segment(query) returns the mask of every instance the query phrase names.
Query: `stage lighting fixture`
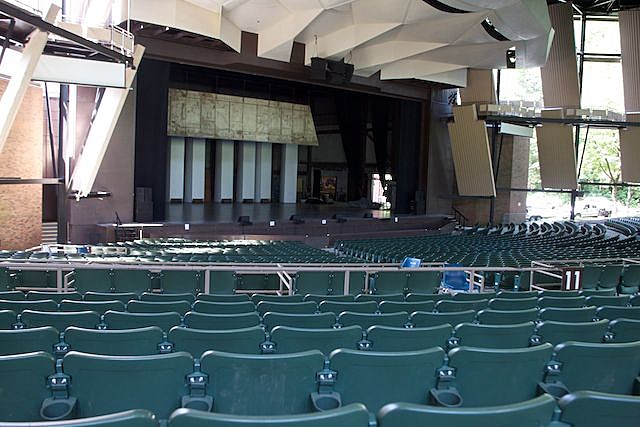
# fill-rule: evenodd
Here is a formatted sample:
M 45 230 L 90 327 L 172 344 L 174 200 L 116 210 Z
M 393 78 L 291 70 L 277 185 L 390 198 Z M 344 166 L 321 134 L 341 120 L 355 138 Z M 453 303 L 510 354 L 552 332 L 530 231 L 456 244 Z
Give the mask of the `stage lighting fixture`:
M 276 221 L 274 220 L 270 220 L 269 223 L 269 227 L 275 227 L 276 225 Z
M 322 219 L 321 222 L 322 225 L 327 225 L 327 221 L 326 219 Z
M 398 217 L 394 217 L 394 223 L 398 223 L 399 222 L 399 218 Z

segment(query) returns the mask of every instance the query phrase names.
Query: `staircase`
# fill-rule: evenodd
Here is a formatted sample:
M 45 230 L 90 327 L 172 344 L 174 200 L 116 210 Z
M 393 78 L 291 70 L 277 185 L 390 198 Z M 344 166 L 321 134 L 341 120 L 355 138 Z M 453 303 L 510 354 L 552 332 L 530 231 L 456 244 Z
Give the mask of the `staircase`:
M 42 244 L 49 245 L 53 245 L 57 244 L 58 232 L 57 230 L 58 226 L 58 222 L 48 222 L 46 223 L 42 223 L 42 236 L 41 240 Z

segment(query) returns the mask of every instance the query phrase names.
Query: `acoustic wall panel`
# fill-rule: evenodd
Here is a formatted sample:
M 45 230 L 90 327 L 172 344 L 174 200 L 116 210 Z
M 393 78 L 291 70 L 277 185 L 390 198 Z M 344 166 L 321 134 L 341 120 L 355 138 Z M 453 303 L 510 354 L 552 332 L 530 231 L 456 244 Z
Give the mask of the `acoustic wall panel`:
M 622 182 L 640 183 L 640 127 L 627 127 L 619 130 Z M 626 114 L 627 121 L 634 122 L 640 122 L 640 113 Z
M 488 138 L 485 121 L 477 119 L 476 105 L 458 106 L 453 108 L 454 122 L 448 124 L 449 130 L 453 160 L 459 195 L 464 196 L 495 196 L 496 194 L 492 163 Z
M 619 11 L 619 19 L 620 37 L 622 60 L 622 67 L 624 90 L 625 112 L 635 112 L 640 111 L 640 9 L 631 9 Z
M 493 71 L 490 69 L 479 69 L 469 68 L 467 74 L 467 79 L 466 86 L 460 89 L 460 97 L 463 104 L 478 103 L 485 103 L 496 104 L 496 94 L 493 76 Z
M 576 156 L 573 126 L 565 124 L 545 123 L 543 125 L 536 128 L 538 150 L 539 154 L 540 172 L 541 180 L 543 188 L 565 189 L 577 189 L 577 173 Z M 543 110 L 541 114 L 543 118 L 563 118 L 563 109 L 550 109 L 548 110 Z

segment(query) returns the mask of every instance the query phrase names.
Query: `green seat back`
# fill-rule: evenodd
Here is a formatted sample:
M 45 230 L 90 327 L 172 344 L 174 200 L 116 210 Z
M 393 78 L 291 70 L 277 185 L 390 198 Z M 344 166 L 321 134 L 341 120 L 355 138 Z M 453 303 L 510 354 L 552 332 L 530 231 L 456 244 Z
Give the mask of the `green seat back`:
M 315 294 L 339 294 L 343 292 L 344 286 L 344 272 L 320 271 L 317 272 L 306 271 L 302 272 L 298 272 L 295 276 L 295 290 L 296 294 L 306 295 L 310 293 Z
M 170 330 L 168 336 L 168 340 L 174 344 L 174 351 L 184 351 L 189 353 L 195 358 L 199 358 L 206 350 L 213 350 L 234 353 L 260 354 L 260 344 L 265 341 L 265 334 L 263 329 L 259 326 L 254 326 L 249 328 L 224 330 L 207 330 L 179 327 L 175 327 Z
M 402 294 L 409 289 L 408 284 L 410 272 L 406 271 L 381 271 L 370 277 L 370 286 L 372 291 L 377 294 L 391 294 L 398 293 Z
M 423 293 L 410 293 L 405 296 L 405 301 L 410 302 L 428 301 L 432 301 L 437 302 L 443 300 L 452 300 L 452 295 L 448 293 L 443 294 Z
M 496 298 L 503 299 L 521 299 L 538 298 L 538 291 L 500 291 L 496 293 Z
M 97 312 L 91 311 L 67 312 L 44 312 L 28 310 L 23 310 L 21 318 L 22 323 L 28 328 L 51 326 L 55 328 L 59 331 L 63 331 L 70 326 L 74 326 L 84 328 L 96 328 L 100 321 L 100 316 Z
M 543 308 L 582 308 L 585 304 L 585 296 L 578 296 L 576 297 L 541 297 L 538 302 L 538 306 L 542 309 Z
M 347 311 L 339 314 L 338 319 L 338 323 L 344 327 L 348 326 L 359 325 L 363 330 L 375 325 L 397 327 L 403 327 L 408 321 L 408 312 L 399 312 L 383 314 L 355 313 Z
M 56 288 L 56 272 L 47 270 L 21 270 L 17 272 L 18 276 L 18 285 L 25 287 L 47 287 Z
M 180 301 L 187 301 L 192 304 L 195 300 L 195 297 L 193 293 L 153 293 L 145 292 L 139 296 L 140 301 L 153 302 L 167 302 L 171 301 L 175 302 Z
M 304 296 L 304 301 L 313 301 L 319 304 L 323 301 L 349 302 L 354 302 L 354 295 L 330 295 L 312 294 L 308 294 Z
M 537 397 L 537 384 L 542 381 L 546 365 L 551 356 L 553 348 L 550 344 L 543 344 L 535 347 L 512 349 L 485 349 L 466 347 L 459 347 L 452 349 L 449 353 L 449 365 L 455 369 L 455 376 L 454 385 L 462 397 L 462 407 L 471 407 L 504 405 L 522 402 Z
M 472 301 L 451 301 L 447 300 L 439 301 L 436 305 L 436 310 L 441 313 L 459 312 L 471 310 L 478 311 L 487 308 L 488 302 L 487 298 L 482 300 Z
M 104 321 L 109 329 L 131 329 L 152 326 L 157 326 L 165 331 L 169 331 L 174 326 L 178 326 L 181 322 L 180 314 L 175 312 L 161 313 L 127 313 L 111 311 L 107 311 L 104 315 Z
M 159 353 L 158 345 L 163 341 L 163 330 L 156 326 L 142 328 L 115 330 L 104 330 L 86 329 L 74 327 L 70 327 L 65 330 L 65 342 L 70 345 L 70 350 L 95 354 L 118 356 L 134 356 L 151 355 Z
M 11 310 L 17 313 L 20 313 L 24 310 L 49 311 L 58 311 L 58 305 L 55 301 L 51 300 L 27 301 L 4 301 L 0 300 L 0 310 Z
M 454 326 L 460 323 L 471 322 L 475 319 L 476 311 L 471 310 L 461 312 L 443 313 L 421 312 L 415 312 L 411 314 L 409 321 L 415 327 L 430 327 L 448 324 Z
M 212 294 L 198 293 L 196 299 L 198 300 L 208 302 L 244 302 L 251 301 L 250 295 L 246 294 L 232 294 L 228 295 L 220 294 Z
M 14 311 L 8 310 L 0 310 L 0 330 L 5 330 L 12 329 L 13 326 L 16 322 L 16 314 Z
M 453 301 L 475 301 L 484 300 L 484 299 L 488 300 L 492 299 L 496 297 L 496 293 L 494 292 L 471 293 L 467 292 L 459 292 L 453 295 Z
M 295 328 L 284 326 L 276 326 L 271 332 L 271 339 L 276 345 L 276 349 L 278 353 L 293 353 L 311 350 L 317 350 L 328 356 L 336 348 L 345 348 L 356 349 L 358 341 L 362 340 L 362 328 L 358 326 L 351 326 L 338 329 L 329 328 L 321 329 L 315 329 Z
M 7 423 L 0 421 L 0 427 L 158 427 L 158 421 L 155 415 L 147 410 L 135 410 L 125 411 L 107 415 L 73 420 L 20 423 Z
M 602 272 L 600 276 L 599 285 L 600 288 L 616 288 L 620 282 L 623 267 L 620 265 L 607 265 L 603 267 Z
M 31 301 L 42 300 L 55 300 L 58 304 L 63 300 L 72 300 L 77 301 L 82 300 L 82 295 L 77 292 L 55 292 L 33 291 L 29 291 L 26 295 L 26 299 Z
M 591 343 L 601 343 L 608 327 L 608 320 L 602 320 L 597 322 L 566 322 L 544 321 L 538 325 L 536 333 L 541 337 L 541 341 L 550 343 L 556 345 L 568 341 L 575 341 Z
M 94 292 L 99 292 L 106 293 L 115 290 L 113 279 L 114 275 L 113 271 L 106 268 L 102 269 L 75 268 L 74 273 L 74 280 L 73 285 L 76 290 L 81 293 Z
M 188 293 L 194 295 L 205 290 L 204 281 L 204 272 L 198 270 L 194 271 L 176 270 L 162 270 L 160 273 L 160 287 L 164 292 L 171 293 Z M 183 301 L 185 298 L 181 298 Z
M 255 311 L 256 309 L 253 303 L 248 301 L 242 302 L 232 302 L 226 303 L 198 301 L 197 299 L 193 306 L 193 311 L 206 314 L 232 314 L 249 313 Z
M 230 295 L 234 293 L 237 287 L 237 281 L 238 279 L 233 271 L 210 271 L 210 294 Z
M 310 394 L 317 391 L 316 374 L 323 369 L 324 355 L 318 351 L 289 354 L 245 355 L 208 351 L 203 354 L 201 360 L 201 370 L 208 375 L 207 394 L 213 396 L 213 412 L 222 413 L 232 413 L 236 415 L 292 415 L 312 412 Z
M 636 306 L 640 306 L 640 295 L 636 295 L 632 297 L 631 297 L 629 301 L 630 305 L 635 307 Z
M 472 426 L 477 427 L 516 426 L 525 427 L 549 426 L 553 418 L 555 406 L 555 400 L 546 394 L 530 400 L 506 405 L 478 408 L 452 408 L 411 404 L 407 403 L 396 403 L 385 405 L 378 414 L 378 427 L 431 426 L 464 427 Z
M 129 300 L 134 300 L 138 298 L 137 294 L 129 292 L 86 292 L 84 295 L 84 301 L 98 302 L 113 301 L 119 301 L 123 303 L 123 304 L 127 304 Z
M 515 348 L 522 348 L 529 347 L 530 339 L 534 332 L 535 326 L 533 322 L 508 325 L 481 325 L 469 323 L 463 323 L 456 326 L 454 331 L 454 335 L 459 341 L 459 345 L 470 347 L 476 347 L 502 349 Z
M 146 356 L 110 356 L 86 354 L 72 351 L 66 354 L 63 360 L 64 372 L 72 378 L 69 389 L 70 396 L 77 397 L 77 417 L 89 417 L 132 409 L 146 409 L 156 414 L 160 420 L 167 419 L 173 410 L 180 406 L 181 399 L 187 392 L 185 377 L 193 371 L 193 359 L 188 353 L 178 352 L 169 354 Z
M 602 289 L 584 289 L 580 291 L 580 295 L 587 297 L 592 296 L 613 296 L 617 295 L 617 291 L 616 288 L 611 288 L 607 289 L 606 288 Z
M 156 302 L 133 300 L 127 304 L 127 311 L 133 313 L 155 313 L 176 312 L 183 315 L 191 309 L 191 303 L 187 301 L 176 301 Z
M 355 302 L 362 302 L 373 301 L 379 303 L 383 301 L 387 301 L 402 302 L 404 301 L 404 295 L 401 293 L 395 293 L 393 294 L 358 294 L 355 298 Z
M 255 326 L 260 324 L 260 318 L 257 312 L 244 313 L 240 314 L 228 314 L 216 315 L 204 314 L 191 311 L 185 314 L 184 319 L 185 326 L 196 329 L 220 330 L 231 329 L 240 329 Z
M 174 412 L 169 420 L 168 427 L 175 427 L 279 427 L 368 427 L 369 415 L 365 407 L 361 404 L 351 404 L 332 410 L 307 414 L 268 416 L 243 416 L 205 412 L 186 409 L 180 409 Z
M 125 304 L 122 302 L 117 300 L 109 301 L 72 301 L 62 300 L 60 304 L 60 311 L 94 311 L 100 314 L 104 314 L 107 310 L 125 312 Z
M 53 346 L 59 342 L 59 333 L 55 328 L 48 326 L 38 328 L 28 329 L 6 330 L 0 330 L 0 355 L 7 355 L 34 352 L 44 352 L 53 354 Z
M 115 289 L 119 292 L 129 292 L 139 294 L 148 291 L 152 288 L 151 277 L 150 272 L 146 270 L 130 269 L 115 269 L 113 278 Z
M 284 295 L 284 296 L 264 294 L 254 294 L 251 298 L 252 302 L 257 305 L 259 303 L 264 301 L 268 302 L 287 303 L 298 303 L 303 302 L 304 298 L 304 294 L 292 295 Z
M 438 326 L 422 328 L 405 328 L 382 326 L 373 326 L 367 329 L 367 340 L 371 342 L 371 347 L 373 351 L 382 352 L 396 352 L 420 350 L 435 347 L 446 348 L 447 342 L 452 333 L 452 327 L 447 324 Z
M 379 304 L 379 311 L 382 313 L 388 313 L 403 312 L 412 313 L 416 311 L 423 311 L 428 312 L 434 310 L 435 304 L 433 301 L 411 302 L 402 302 L 388 301 L 384 301 Z
M 535 307 L 530 309 L 524 310 L 503 311 L 499 310 L 487 309 L 479 311 L 477 316 L 478 320 L 481 324 L 508 325 L 536 321 L 538 317 L 538 311 Z
M 566 395 L 557 402 L 562 411 L 560 421 L 572 426 L 589 427 L 614 426 L 619 427 L 636 427 L 640 418 L 640 397 L 603 393 L 588 391 L 577 391 L 577 392 Z
M 629 296 L 623 295 L 619 296 L 591 296 L 587 297 L 585 303 L 589 306 L 617 306 L 622 307 L 626 306 L 629 302 Z
M 592 307 L 574 308 L 544 308 L 539 311 L 539 319 L 543 321 L 549 320 L 563 322 L 592 322 L 596 315 L 596 307 L 590 306 Z
M 609 327 L 609 331 L 612 335 L 613 341 L 618 343 L 623 342 L 629 342 L 640 341 L 640 320 L 624 319 L 617 319 L 610 322 Z
M 256 309 L 261 316 L 267 312 L 271 312 L 291 314 L 314 314 L 317 310 L 317 303 L 310 301 L 306 302 L 286 303 L 266 301 L 262 301 L 256 304 Z
M 596 314 L 597 318 L 602 319 L 606 319 L 613 320 L 621 318 L 640 320 L 640 307 L 635 306 L 633 307 L 622 307 L 604 306 L 597 309 Z
M 640 371 L 640 342 L 612 344 L 599 344 L 570 341 L 557 345 L 554 351 L 554 361 L 561 363 L 559 376 L 554 375 L 554 379 L 561 381 L 570 392 L 585 390 L 621 394 L 635 394 L 636 380 Z
M 441 283 L 442 276 L 442 272 L 438 271 L 411 271 L 407 280 L 407 293 L 418 293 L 431 294 L 438 289 Z
M 583 289 L 595 289 L 598 287 L 603 268 L 603 266 L 599 265 L 585 265 L 583 268 L 581 281 Z
M 422 350 L 405 352 L 381 352 L 340 349 L 333 352 L 330 357 L 331 369 L 337 372 L 337 376 L 334 390 L 340 393 L 343 404 L 358 403 L 363 403 L 371 413 L 375 413 L 387 403 L 398 402 L 417 403 L 426 404 L 428 392 L 435 384 L 435 372 L 443 365 L 444 351 L 439 348 Z
M 579 292 L 577 291 L 570 291 L 548 290 L 544 290 L 539 292 L 539 297 L 551 297 L 555 298 L 570 297 L 576 297 L 580 296 Z
M 526 310 L 538 307 L 538 298 L 512 299 L 508 299 L 496 298 L 489 300 L 488 307 L 493 310 L 507 311 Z
M 275 326 L 285 326 L 299 328 L 332 328 L 336 322 L 336 318 L 334 313 L 302 314 L 288 314 L 272 312 L 266 312 L 263 317 L 263 323 L 267 331 L 271 331 Z
M 50 393 L 46 386 L 47 377 L 54 373 L 54 360 L 51 355 L 43 352 L 33 352 L 22 354 L 0 356 L 0 406 L 0 416 L 3 421 L 41 421 L 40 412 L 42 401 L 48 397 Z M 4 350 L 5 346 L 0 346 Z
M 323 313 L 328 312 L 332 312 L 338 314 L 347 311 L 358 313 L 375 313 L 378 309 L 378 305 L 375 301 L 359 302 L 344 302 L 328 301 L 324 301 L 319 304 L 318 310 Z
M 0 300 L 20 301 L 25 300 L 26 296 L 22 291 L 17 291 L 12 290 L 8 291 L 0 291 Z

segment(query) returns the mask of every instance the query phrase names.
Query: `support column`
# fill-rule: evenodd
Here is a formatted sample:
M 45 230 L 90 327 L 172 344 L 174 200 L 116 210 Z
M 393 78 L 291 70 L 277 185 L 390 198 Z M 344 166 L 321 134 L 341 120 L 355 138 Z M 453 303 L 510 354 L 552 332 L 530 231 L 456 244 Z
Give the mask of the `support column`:
M 187 139 L 185 150 L 185 194 L 184 196 L 185 202 L 196 203 L 203 203 L 205 190 L 205 163 L 206 141 L 199 138 Z
M 256 167 L 256 143 L 249 141 L 241 141 L 239 148 L 239 155 L 237 167 L 237 175 L 236 198 L 237 202 L 253 202 L 255 195 Z
M 282 157 L 280 183 L 280 203 L 296 203 L 297 176 L 298 158 L 298 145 L 292 144 L 284 144 L 282 147 Z
M 179 203 L 183 202 L 184 198 L 185 157 L 185 138 L 181 137 L 171 137 L 170 140 L 169 167 L 169 202 Z
M 254 202 L 269 203 L 271 199 L 272 160 L 272 144 L 267 142 L 257 143 L 255 164 L 256 168 L 255 179 L 255 189 Z
M 234 161 L 234 142 L 226 140 L 216 140 L 215 173 L 214 202 L 222 202 L 229 203 L 233 201 Z

